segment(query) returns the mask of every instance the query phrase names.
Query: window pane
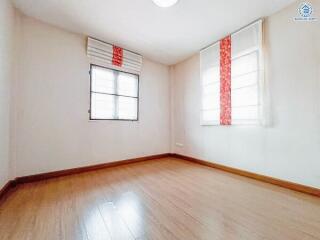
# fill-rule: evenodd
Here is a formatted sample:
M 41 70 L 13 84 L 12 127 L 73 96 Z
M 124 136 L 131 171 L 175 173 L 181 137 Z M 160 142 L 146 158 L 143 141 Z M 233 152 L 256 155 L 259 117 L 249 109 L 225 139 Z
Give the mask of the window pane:
M 203 85 L 202 100 L 202 109 L 214 109 L 219 108 L 220 104 L 220 82 L 216 82 L 216 83 L 211 84 L 204 86 Z
M 257 84 L 258 80 L 258 72 L 254 72 L 252 73 L 251 73 L 239 76 L 240 77 L 233 77 L 232 79 L 232 83 L 231 85 L 232 89 L 236 89 L 246 87 L 252 85 Z
M 219 94 L 220 90 L 220 82 L 215 83 L 204 86 L 203 87 L 203 94 L 204 96 L 211 95 Z
M 91 118 L 94 119 L 114 119 L 115 105 L 115 96 L 111 95 L 102 94 L 92 93 L 91 104 Z
M 138 78 L 136 75 L 123 73 L 119 73 L 118 80 L 118 93 L 116 94 L 122 95 L 136 97 L 138 96 Z
M 236 107 L 232 108 L 232 122 L 236 121 L 237 120 L 254 120 L 258 119 L 258 107 L 256 106 L 248 106 L 244 107 Z
M 232 102 L 232 107 L 243 106 L 254 105 L 258 105 L 258 89 L 257 85 L 253 85 L 255 86 L 246 87 L 238 89 L 232 90 L 231 96 Z
M 206 110 L 211 109 L 216 109 L 220 107 L 220 95 L 218 94 L 214 94 L 216 95 L 212 95 L 204 96 L 203 98 L 202 105 L 202 109 L 208 109 Z
M 215 82 L 219 82 L 220 80 L 220 71 L 219 66 L 215 66 L 208 69 L 203 73 L 202 78 L 202 84 L 205 85 L 211 84 Z
M 115 93 L 115 76 L 112 70 L 107 69 L 98 67 L 92 67 L 92 91 L 97 92 L 113 94 Z
M 219 122 L 220 120 L 220 110 L 218 109 L 214 110 L 203 110 L 202 113 L 202 120 L 205 122 Z
M 127 97 L 123 97 L 119 96 L 118 99 L 118 115 L 119 119 L 125 119 L 136 120 L 137 118 L 137 110 L 138 102 L 137 98 Z
M 231 71 L 232 77 L 233 78 L 237 76 L 253 72 L 258 70 L 258 52 L 256 51 L 254 52 L 232 60 L 232 67 Z
M 219 60 L 220 54 L 220 45 L 221 44 L 217 43 L 213 45 L 200 52 L 200 64 L 201 72 L 203 72 L 212 67 L 212 66 L 219 65 L 220 59 Z
M 246 52 L 249 50 L 253 49 L 257 49 L 259 46 L 259 35 L 261 26 L 261 22 L 258 22 L 253 25 L 247 28 L 241 30 L 236 33 L 232 34 L 232 49 L 231 47 L 232 52 L 232 56 L 237 56 Z

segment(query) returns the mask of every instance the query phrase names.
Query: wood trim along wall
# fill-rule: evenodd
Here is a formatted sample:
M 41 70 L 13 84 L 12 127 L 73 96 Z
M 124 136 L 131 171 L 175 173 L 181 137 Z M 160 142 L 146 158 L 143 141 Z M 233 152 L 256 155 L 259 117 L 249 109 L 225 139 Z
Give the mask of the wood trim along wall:
M 178 154 L 164 153 L 166 154 L 161 154 L 142 157 L 101 164 L 70 169 L 38 174 L 34 175 L 19 177 L 15 179 L 8 182 L 0 191 L 0 200 L 14 187 L 19 184 L 29 183 L 48 179 L 86 172 L 91 171 L 133 163 L 162 158 L 171 157 L 189 161 L 195 163 L 214 168 L 235 174 L 251 178 L 257 180 L 275 185 L 296 191 L 297 191 L 315 196 L 320 197 L 320 189 L 307 186 L 283 180 L 278 179 L 263 175 L 231 167 L 226 166 L 219 164 L 206 161 L 191 157 Z
M 0 190 L 0 200 L 4 198 L 7 193 L 12 189 L 19 184 L 29 183 L 59 177 L 87 172 L 106 168 L 119 166 L 127 164 L 135 163 L 150 160 L 164 158 L 172 156 L 169 152 L 164 154 L 152 155 L 148 156 L 130 159 L 122 160 L 114 162 L 100 164 L 82 167 L 63 170 L 45 173 L 42 173 L 28 176 L 18 177 L 15 179 L 10 181 L 1 189 Z
M 142 157 L 130 159 L 123 160 L 112 162 L 95 165 L 88 166 L 70 169 L 51 172 L 32 175 L 28 176 L 19 177 L 15 178 L 16 184 L 20 184 L 33 182 L 38 181 L 64 176 L 81 173 L 91 171 L 118 166 L 145 161 L 150 160 L 162 158 L 169 157 L 172 155 L 168 153 L 164 153 L 166 154 L 161 154 Z
M 3 199 L 11 189 L 15 187 L 15 182 L 16 181 L 12 180 L 10 181 L 0 189 L 0 202 L 1 200 L 2 199 Z
M 320 197 L 320 189 L 303 185 L 271 177 L 239 169 L 211 162 L 206 161 L 191 157 L 178 154 L 171 154 L 171 157 L 173 157 L 185 160 L 203 165 L 221 170 L 235 174 L 247 177 L 264 182 L 279 186 L 285 188 L 304 193 L 319 197 Z

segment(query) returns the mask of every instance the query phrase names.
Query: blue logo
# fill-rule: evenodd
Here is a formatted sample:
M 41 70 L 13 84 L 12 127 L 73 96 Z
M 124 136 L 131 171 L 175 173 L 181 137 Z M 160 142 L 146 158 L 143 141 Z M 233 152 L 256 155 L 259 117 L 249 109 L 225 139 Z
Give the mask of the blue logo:
M 314 21 L 318 19 L 312 16 L 313 12 L 313 8 L 311 4 L 306 2 L 304 2 L 301 4 L 300 5 L 298 9 L 298 13 L 301 16 L 293 18 L 297 21 Z
M 302 16 L 300 17 L 307 18 L 311 16 L 313 11 L 312 5 L 308 3 L 302 3 L 299 8 L 299 14 Z

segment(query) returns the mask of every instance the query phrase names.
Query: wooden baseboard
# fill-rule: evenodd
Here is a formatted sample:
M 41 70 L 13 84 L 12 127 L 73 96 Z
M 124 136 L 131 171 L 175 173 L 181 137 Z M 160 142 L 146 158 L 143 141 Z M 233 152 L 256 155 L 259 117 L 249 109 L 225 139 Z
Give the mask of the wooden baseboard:
M 52 178 L 60 177 L 70 175 L 77 174 L 85 172 L 97 170 L 107 168 L 119 166 L 127 164 L 140 162 L 150 160 L 168 157 L 170 157 L 170 153 L 164 153 L 166 154 L 161 154 L 142 157 L 130 159 L 122 160 L 114 162 L 100 164 L 76 168 L 57 171 L 51 172 L 32 175 L 28 176 L 18 177 L 15 180 L 17 185 L 18 184 L 28 183 L 32 182 L 44 180 Z
M 19 177 L 15 179 L 8 182 L 0 191 L 0 200 L 14 187 L 19 184 L 28 183 L 59 177 L 97 170 L 105 168 L 114 167 L 132 163 L 135 163 L 150 160 L 164 158 L 169 157 L 173 157 L 189 161 L 210 167 L 218 169 L 235 174 L 247 177 L 261 181 L 304 193 L 309 194 L 320 197 L 320 189 L 315 188 L 274 178 L 254 173 L 247 171 L 234 168 L 202 160 L 195 158 L 177 154 L 164 153 L 166 154 L 153 155 L 137 158 L 130 159 L 107 163 L 70 169 L 39 174 L 27 176 Z
M 4 187 L 0 189 L 0 200 L 4 198 L 10 190 L 16 186 L 16 184 L 15 180 L 10 180 L 7 184 L 3 186 Z
M 3 199 L 10 190 L 19 184 L 29 183 L 39 181 L 65 176 L 82 173 L 86 172 L 91 171 L 107 168 L 119 166 L 127 164 L 135 163 L 150 160 L 164 158 L 172 156 L 169 152 L 164 154 L 152 155 L 148 156 L 130 159 L 122 160 L 114 162 L 100 164 L 82 167 L 76 168 L 57 171 L 38 174 L 20 177 L 18 177 L 15 179 L 8 182 L 0 191 L 0 200 Z
M 210 162 L 203 160 L 178 154 L 171 154 L 171 156 L 177 158 L 189 161 L 210 167 L 218 169 L 235 174 L 251 178 L 257 180 L 275 185 L 286 188 L 292 190 L 308 194 L 315 196 L 320 197 L 320 189 L 303 185 L 271 177 L 239 169 L 223 165 Z

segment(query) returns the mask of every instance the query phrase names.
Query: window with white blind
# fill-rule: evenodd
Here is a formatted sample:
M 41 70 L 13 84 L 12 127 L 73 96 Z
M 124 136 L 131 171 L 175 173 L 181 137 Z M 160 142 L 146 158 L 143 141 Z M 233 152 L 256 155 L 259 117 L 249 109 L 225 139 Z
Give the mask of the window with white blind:
M 90 116 L 90 120 L 123 120 L 138 121 L 139 89 L 139 76 L 134 74 L 122 72 L 117 70 L 107 68 L 94 65 L 91 65 L 91 91 Z
M 262 116 L 262 85 L 263 79 L 262 36 L 262 21 L 260 20 L 231 35 L 231 125 L 236 124 L 260 124 Z M 220 70 L 221 66 L 220 59 L 220 42 L 218 42 L 200 52 L 200 66 L 201 78 L 202 98 L 201 121 L 201 125 L 220 125 Z

